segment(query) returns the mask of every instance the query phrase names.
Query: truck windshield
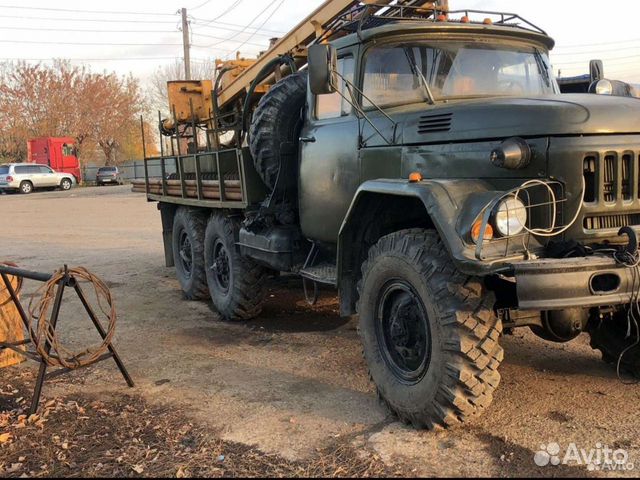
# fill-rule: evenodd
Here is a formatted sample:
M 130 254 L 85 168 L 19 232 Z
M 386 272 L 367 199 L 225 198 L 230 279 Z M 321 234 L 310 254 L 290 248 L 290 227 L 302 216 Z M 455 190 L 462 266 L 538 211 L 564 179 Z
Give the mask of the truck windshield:
M 366 54 L 363 93 L 379 106 L 387 106 L 419 102 L 429 99 L 427 85 L 435 101 L 462 98 L 503 96 L 523 96 L 553 94 L 557 92 L 546 52 L 542 52 L 531 46 L 492 45 L 476 42 L 456 42 L 431 44 L 415 43 L 375 47 Z M 372 105 L 365 100 L 364 107 Z

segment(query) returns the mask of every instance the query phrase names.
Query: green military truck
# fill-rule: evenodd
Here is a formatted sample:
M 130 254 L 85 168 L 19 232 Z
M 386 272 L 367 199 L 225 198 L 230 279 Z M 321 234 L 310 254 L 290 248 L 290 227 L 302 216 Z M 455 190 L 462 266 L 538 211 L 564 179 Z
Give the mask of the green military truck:
M 552 73 L 548 55 L 555 42 L 541 29 L 515 15 L 473 11 L 425 13 L 417 8 L 388 7 L 371 15 L 366 5 L 350 11 L 310 45 L 303 69 L 297 56 L 282 56 L 262 72 L 241 101 L 221 109 L 219 87 L 213 88 L 212 117 L 207 124 L 163 122 L 162 132 L 172 138 L 172 151 L 147 160 L 147 179 L 136 187 L 158 204 L 161 215 L 167 266 L 173 266 L 187 299 L 210 299 L 224 321 L 247 320 L 260 315 L 270 274 L 288 272 L 302 276 L 309 299 L 318 283 L 336 287 L 342 316 L 359 315 L 359 330 L 369 372 L 383 402 L 402 420 L 421 428 L 447 427 L 475 417 L 487 408 L 500 381 L 501 335 L 518 327 L 527 327 L 545 340 L 565 343 L 585 332 L 607 361 L 628 372 L 640 374 L 639 317 L 640 276 L 636 232 L 640 224 L 640 104 L 637 99 L 591 94 L 562 95 Z M 257 86 L 270 77 L 275 83 L 256 101 Z

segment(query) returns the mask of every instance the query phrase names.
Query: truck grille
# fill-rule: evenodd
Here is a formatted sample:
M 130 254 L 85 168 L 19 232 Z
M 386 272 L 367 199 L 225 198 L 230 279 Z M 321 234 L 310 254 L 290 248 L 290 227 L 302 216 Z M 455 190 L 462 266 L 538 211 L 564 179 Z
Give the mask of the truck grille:
M 636 226 L 640 225 L 640 213 L 635 213 L 633 214 L 605 215 L 597 216 L 589 216 L 584 218 L 584 228 L 588 230 L 614 229 L 618 229 L 624 226 Z
M 640 225 L 640 155 L 631 151 L 622 152 L 605 152 L 601 154 L 589 154 L 584 157 L 583 166 L 583 172 L 585 184 L 583 225 L 586 230 L 598 230 L 619 228 L 626 225 Z M 609 214 L 603 213 L 604 208 L 613 213 Z
M 586 156 L 584 160 L 584 174 L 585 184 L 584 203 L 593 203 L 601 200 L 607 203 L 614 203 L 618 200 L 629 201 L 638 199 L 638 190 L 634 184 L 634 177 L 636 184 L 640 185 L 638 177 L 638 156 L 632 152 L 618 153 L 611 152 L 601 157 L 595 154 Z

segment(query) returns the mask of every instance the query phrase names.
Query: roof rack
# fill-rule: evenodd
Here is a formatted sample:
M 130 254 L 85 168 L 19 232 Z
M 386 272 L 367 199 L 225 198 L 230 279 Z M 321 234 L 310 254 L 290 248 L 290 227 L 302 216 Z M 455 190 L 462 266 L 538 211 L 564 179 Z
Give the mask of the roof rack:
M 406 21 L 441 22 L 472 24 L 480 25 L 487 24 L 487 19 L 494 25 L 523 29 L 546 35 L 547 32 L 519 15 L 512 13 L 469 9 L 457 10 L 449 10 L 445 8 L 440 8 L 434 1 L 434 6 L 425 7 L 423 0 L 410 0 L 391 5 L 384 5 L 376 3 L 367 3 L 351 10 L 336 18 L 327 28 L 324 34 L 316 40 L 318 43 L 345 33 L 353 33 L 357 31 L 369 29 L 400 20 Z M 472 17 L 482 15 L 481 19 L 476 20 Z

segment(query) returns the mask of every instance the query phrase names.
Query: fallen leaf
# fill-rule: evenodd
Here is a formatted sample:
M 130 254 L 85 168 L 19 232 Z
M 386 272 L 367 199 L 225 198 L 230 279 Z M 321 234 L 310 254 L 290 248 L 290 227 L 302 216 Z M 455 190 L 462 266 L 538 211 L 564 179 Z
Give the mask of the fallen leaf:
M 136 472 L 136 473 L 141 474 L 144 472 L 144 467 L 143 467 L 140 465 L 136 465 L 131 468 Z
M 13 436 L 11 433 L 2 433 L 4 434 L 0 434 L 0 444 L 6 443 L 7 442 L 11 440 Z
M 5 472 L 6 473 L 14 473 L 21 469 L 21 468 L 23 464 L 21 463 L 12 463 L 10 468 L 6 469 Z

